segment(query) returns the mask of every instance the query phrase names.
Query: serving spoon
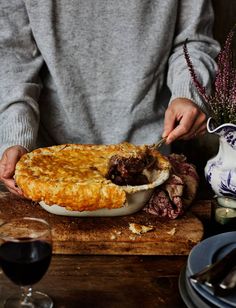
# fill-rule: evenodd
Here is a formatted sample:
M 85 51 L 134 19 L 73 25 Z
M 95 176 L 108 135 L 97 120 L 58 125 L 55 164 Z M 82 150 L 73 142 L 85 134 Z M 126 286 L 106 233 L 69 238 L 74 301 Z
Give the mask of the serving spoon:
M 164 144 L 167 138 L 167 137 L 168 136 L 164 137 L 152 145 L 151 147 L 158 149 L 159 148 Z

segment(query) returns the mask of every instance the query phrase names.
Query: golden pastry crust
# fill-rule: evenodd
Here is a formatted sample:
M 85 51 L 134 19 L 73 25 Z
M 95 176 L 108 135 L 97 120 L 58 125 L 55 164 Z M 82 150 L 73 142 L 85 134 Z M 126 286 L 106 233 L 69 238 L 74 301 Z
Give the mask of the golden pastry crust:
M 137 186 L 118 186 L 106 178 L 110 158 L 114 155 L 120 155 L 123 157 L 138 157 L 148 150 L 151 155 L 155 157 L 157 161 L 158 173 L 162 173 L 169 174 L 170 166 L 169 161 L 157 151 L 145 145 L 137 146 L 127 143 L 120 143 L 122 144 L 110 145 L 67 144 L 37 149 L 22 156 L 16 166 L 15 175 L 15 180 L 17 184 L 22 190 L 25 196 L 35 201 L 43 201 L 49 205 L 57 204 L 64 207 L 69 210 L 82 211 L 88 210 L 90 211 L 105 208 L 110 208 L 110 209 L 122 207 L 126 202 L 126 194 L 131 193 L 144 188 Z M 155 186 L 153 183 L 141 186 Z

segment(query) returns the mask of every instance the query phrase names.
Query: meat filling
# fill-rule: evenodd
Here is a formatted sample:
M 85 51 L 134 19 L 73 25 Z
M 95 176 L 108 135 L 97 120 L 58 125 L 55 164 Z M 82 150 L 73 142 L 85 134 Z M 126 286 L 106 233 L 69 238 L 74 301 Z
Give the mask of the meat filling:
M 146 154 L 141 157 L 129 157 L 129 158 L 118 156 L 120 155 L 115 155 L 110 158 L 108 169 L 107 179 L 110 179 L 114 183 L 121 186 L 126 185 L 130 185 L 134 186 L 148 184 L 149 182 L 148 177 L 143 173 L 147 173 L 144 171 L 149 171 L 156 168 L 156 160 L 152 155 Z

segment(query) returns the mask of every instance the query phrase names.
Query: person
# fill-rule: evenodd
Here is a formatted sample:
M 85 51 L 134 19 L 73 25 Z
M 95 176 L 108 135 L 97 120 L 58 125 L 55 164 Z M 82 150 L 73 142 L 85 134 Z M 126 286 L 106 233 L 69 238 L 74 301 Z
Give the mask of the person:
M 86 143 L 107 144 L 127 141 L 136 144 L 152 144 L 162 137 L 166 137 L 166 149 L 162 153 L 168 153 L 171 142 L 178 139 L 188 139 L 205 132 L 206 126 L 206 113 L 203 101 L 194 88 L 183 54 L 183 44 L 188 38 L 188 49 L 200 80 L 209 92 L 216 69 L 216 64 L 214 60 L 219 51 L 219 45 L 212 35 L 214 16 L 211 2 L 207 0 L 184 0 L 180 1 L 172 0 L 119 0 L 86 0 L 70 1 L 0 0 L 0 68 L 0 158 L 0 179 L 11 192 L 21 195 L 21 190 L 15 185 L 13 177 L 16 163 L 23 154 L 37 147 L 68 143 Z

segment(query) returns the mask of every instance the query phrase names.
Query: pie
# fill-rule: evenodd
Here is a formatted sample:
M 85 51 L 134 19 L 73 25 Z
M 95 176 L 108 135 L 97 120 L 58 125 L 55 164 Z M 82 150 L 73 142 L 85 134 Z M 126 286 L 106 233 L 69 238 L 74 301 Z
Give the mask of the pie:
M 134 145 L 126 142 L 124 143 L 109 145 L 75 144 L 68 144 L 39 148 L 23 155 L 16 165 L 15 176 L 16 183 L 21 189 L 25 197 L 37 202 L 43 201 L 48 205 L 57 205 L 62 206 L 71 211 L 91 211 L 104 208 L 113 209 L 122 207 L 127 205 L 127 196 L 143 190 L 151 189 L 163 183 L 169 176 L 171 166 L 167 158 L 154 148 L 146 145 Z

